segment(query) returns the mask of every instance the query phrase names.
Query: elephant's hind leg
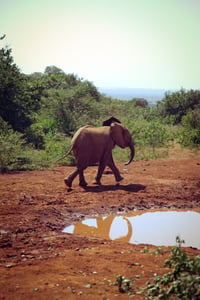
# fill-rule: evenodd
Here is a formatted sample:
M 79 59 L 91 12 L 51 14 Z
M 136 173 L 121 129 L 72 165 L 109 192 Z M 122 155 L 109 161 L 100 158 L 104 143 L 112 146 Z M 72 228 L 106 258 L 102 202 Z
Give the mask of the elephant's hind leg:
M 65 184 L 70 188 L 72 187 L 72 183 L 75 178 L 79 173 L 79 171 L 77 168 L 76 170 L 72 172 L 69 176 L 64 179 Z
M 76 176 L 79 174 L 79 185 L 82 186 L 87 186 L 87 182 L 85 180 L 83 172 L 83 169 L 80 169 L 76 168 L 75 171 L 72 172 L 69 176 L 64 179 L 64 181 L 67 186 L 67 187 L 71 188 L 72 187 L 72 183 Z

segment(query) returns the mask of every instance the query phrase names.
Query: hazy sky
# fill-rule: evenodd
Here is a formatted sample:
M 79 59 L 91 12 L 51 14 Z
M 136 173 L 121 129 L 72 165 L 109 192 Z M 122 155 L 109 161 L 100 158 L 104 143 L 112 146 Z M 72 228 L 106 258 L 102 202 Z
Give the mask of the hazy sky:
M 160 88 L 169 89 L 191 88 L 200 89 L 200 0 L 61 0 L 0 0 L 0 36 L 6 33 L 6 38 L 0 42 L 0 46 L 10 45 L 15 62 L 24 73 L 43 72 L 46 66 L 55 65 L 67 73 L 74 73 L 83 78 L 93 82 L 98 87 Z

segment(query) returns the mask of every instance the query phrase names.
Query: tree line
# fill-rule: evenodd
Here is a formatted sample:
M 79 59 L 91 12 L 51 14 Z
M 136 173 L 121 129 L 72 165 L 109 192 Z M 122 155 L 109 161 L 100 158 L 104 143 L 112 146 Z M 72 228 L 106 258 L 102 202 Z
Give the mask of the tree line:
M 113 115 L 119 119 L 131 132 L 135 141 L 137 153 L 137 159 L 145 159 L 154 158 L 160 154 L 159 148 L 167 148 L 174 139 L 184 146 L 198 147 L 200 143 L 200 90 L 182 90 L 171 93 L 166 93 L 163 99 L 153 106 L 149 106 L 145 99 L 135 98 L 129 101 L 114 99 L 101 94 L 92 82 L 83 79 L 74 74 L 67 74 L 55 66 L 47 66 L 43 73 L 37 72 L 30 75 L 23 74 L 15 63 L 12 54 L 12 49 L 5 47 L 0 50 L 0 168 L 1 172 L 18 169 L 32 169 L 48 167 L 52 161 L 67 151 L 71 137 L 78 128 L 87 124 L 100 126 L 103 120 Z M 125 159 L 121 156 L 127 155 L 115 149 L 117 159 Z M 72 156 L 65 163 L 74 163 Z

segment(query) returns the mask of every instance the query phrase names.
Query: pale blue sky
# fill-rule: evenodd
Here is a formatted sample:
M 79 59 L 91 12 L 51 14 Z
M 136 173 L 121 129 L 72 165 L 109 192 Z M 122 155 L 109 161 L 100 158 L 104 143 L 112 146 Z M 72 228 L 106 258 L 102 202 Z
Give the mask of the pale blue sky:
M 6 33 L 6 38 L 0 42 L 1 46 L 8 45 L 12 48 L 15 62 L 24 73 L 43 72 L 46 66 L 55 65 L 67 73 L 74 73 L 83 78 L 91 81 L 98 87 L 160 88 L 169 89 L 191 88 L 200 89 L 200 0 L 91 0 L 0 0 L 0 36 Z

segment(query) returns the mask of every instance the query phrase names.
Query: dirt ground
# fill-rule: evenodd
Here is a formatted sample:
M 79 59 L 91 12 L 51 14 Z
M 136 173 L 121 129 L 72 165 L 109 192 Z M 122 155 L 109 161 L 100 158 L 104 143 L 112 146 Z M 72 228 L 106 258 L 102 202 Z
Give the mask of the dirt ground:
M 186 150 L 176 149 L 170 152 L 170 158 L 163 160 L 139 161 L 126 166 L 121 163 L 116 163 L 124 179 L 120 185 L 116 187 L 113 175 L 108 172 L 102 177 L 102 186 L 95 186 L 91 184 L 96 172 L 96 166 L 91 167 L 86 170 L 86 178 L 89 184 L 85 189 L 78 186 L 78 180 L 74 182 L 72 191 L 68 192 L 62 179 L 74 168 L 63 166 L 51 170 L 19 172 L 8 174 L 0 175 L 0 299 L 24 300 L 31 299 L 96 299 L 129 299 L 129 295 L 120 293 L 115 283 L 117 275 L 123 275 L 127 278 L 133 278 L 132 291 L 135 299 L 144 299 L 144 295 L 137 294 L 147 281 L 153 278 L 157 274 L 162 274 L 170 271 L 163 267 L 164 262 L 169 256 L 171 247 L 163 247 L 164 254 L 157 251 L 158 247 L 151 245 L 133 245 L 126 243 L 81 235 L 73 235 L 61 232 L 64 227 L 89 216 L 136 211 L 148 211 L 154 209 L 176 209 L 200 211 L 200 155 Z M 197 255 L 200 250 L 192 248 L 185 248 L 190 256 Z

